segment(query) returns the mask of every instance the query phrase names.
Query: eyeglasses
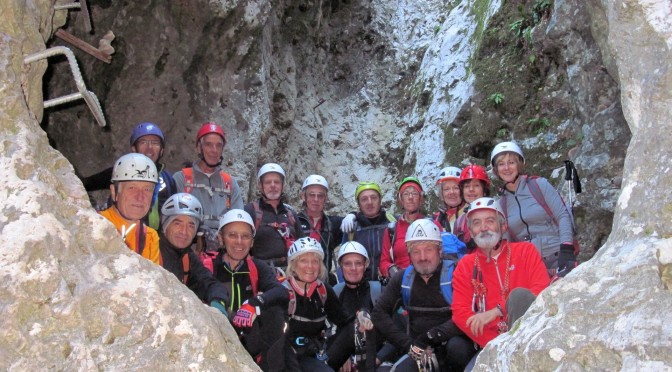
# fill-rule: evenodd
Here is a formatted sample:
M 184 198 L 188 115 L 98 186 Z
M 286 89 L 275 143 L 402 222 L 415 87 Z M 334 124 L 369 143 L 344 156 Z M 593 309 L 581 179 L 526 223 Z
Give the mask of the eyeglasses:
M 421 195 L 417 192 L 405 192 L 401 194 L 401 196 L 402 198 L 407 199 L 416 198 L 420 196 Z
M 308 199 L 313 199 L 322 200 L 326 198 L 326 194 L 324 193 L 309 193 L 306 195 Z
M 151 140 L 141 139 L 136 142 L 137 147 L 138 146 L 143 146 L 156 147 L 160 147 L 161 145 L 161 141 L 157 140 Z
M 236 240 L 249 241 L 253 238 L 251 234 L 241 234 L 233 232 L 230 232 L 226 234 L 226 237 L 231 240 Z
M 349 268 L 359 268 L 364 267 L 365 263 L 363 262 L 359 262 L 346 262 L 341 265 L 342 267 Z

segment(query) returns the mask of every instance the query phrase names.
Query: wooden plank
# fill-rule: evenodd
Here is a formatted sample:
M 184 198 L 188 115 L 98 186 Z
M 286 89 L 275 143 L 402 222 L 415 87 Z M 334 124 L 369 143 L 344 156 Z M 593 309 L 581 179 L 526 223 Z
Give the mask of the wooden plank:
M 106 63 L 111 64 L 111 56 L 108 54 L 103 52 L 82 40 L 62 29 L 58 29 L 54 35 L 65 41 L 85 52 Z

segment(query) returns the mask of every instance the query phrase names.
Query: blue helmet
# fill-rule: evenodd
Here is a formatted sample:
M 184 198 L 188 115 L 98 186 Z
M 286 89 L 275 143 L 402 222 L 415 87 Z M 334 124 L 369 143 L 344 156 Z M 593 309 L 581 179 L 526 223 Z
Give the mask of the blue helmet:
M 160 128 L 155 124 L 150 122 L 146 122 L 140 124 L 135 127 L 131 135 L 130 140 L 130 145 L 133 146 L 137 140 L 141 137 L 148 135 L 153 135 L 158 136 L 161 140 L 163 146 L 164 139 L 164 135 Z

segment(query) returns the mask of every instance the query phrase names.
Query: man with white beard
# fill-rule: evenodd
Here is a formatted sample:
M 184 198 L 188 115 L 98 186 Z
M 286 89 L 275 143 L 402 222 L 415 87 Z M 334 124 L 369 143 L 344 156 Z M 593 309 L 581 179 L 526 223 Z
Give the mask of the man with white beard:
M 546 268 L 540 255 L 534 245 L 528 242 L 509 242 L 502 238 L 508 227 L 499 202 L 489 197 L 483 197 L 472 202 L 467 215 L 467 223 L 471 235 L 477 245 L 477 250 L 461 259 L 453 275 L 453 321 L 462 330 L 481 348 L 500 334 L 508 331 L 513 323 L 524 314 L 539 293 L 549 285 L 549 279 Z

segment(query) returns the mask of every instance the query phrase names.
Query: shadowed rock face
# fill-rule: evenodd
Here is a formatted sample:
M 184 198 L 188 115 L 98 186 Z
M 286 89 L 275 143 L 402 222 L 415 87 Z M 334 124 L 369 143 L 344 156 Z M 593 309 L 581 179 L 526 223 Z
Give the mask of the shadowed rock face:
M 669 369 L 670 328 L 659 319 L 660 309 L 668 309 L 672 250 L 669 243 L 672 209 L 668 192 L 671 90 L 669 9 L 647 1 L 556 1 L 551 15 L 535 28 L 533 39 L 540 52 L 535 68 L 544 72 L 541 85 L 524 86 L 527 75 L 515 75 L 516 91 L 506 108 L 487 108 L 488 86 L 479 72 L 505 77 L 507 71 L 481 69 L 489 56 L 483 53 L 471 61 L 475 75 L 445 79 L 468 62 L 442 64 L 452 53 L 468 55 L 479 39 L 478 28 L 462 24 L 495 22 L 506 31 L 510 22 L 497 1 L 448 5 L 441 1 L 416 1 L 405 4 L 402 13 L 388 2 L 329 1 L 131 2 L 89 1 L 97 34 L 84 34 L 77 12 L 70 12 L 69 31 L 94 45 L 108 29 L 116 32 L 114 61 L 108 66 L 76 50 L 88 87 L 100 97 L 110 127 L 101 131 L 82 103 L 49 111 L 42 123 L 52 145 L 38 125 L 42 119 L 42 80 L 46 69 L 47 98 L 74 92 L 67 67 L 57 59 L 24 66 L 22 56 L 62 42 L 49 40 L 54 30 L 65 23 L 65 11 L 54 12 L 48 0 L 26 4 L 13 0 L 0 4 L 2 48 L 0 54 L 1 161 L 0 268 L 3 277 L 0 364 L 6 368 L 92 369 L 245 370 L 256 368 L 222 316 L 203 305 L 171 275 L 127 250 L 112 227 L 92 210 L 72 167 L 85 176 L 111 165 L 112 160 L 129 150 L 128 139 L 131 127 L 146 120 L 160 123 L 169 140 L 164 160 L 173 171 L 185 160 L 194 160 L 193 141 L 199 123 L 214 119 L 227 130 L 226 164 L 252 198 L 257 167 L 268 160 L 282 163 L 288 169 L 288 197 L 297 205 L 296 193 L 305 175 L 322 172 L 331 182 L 331 207 L 340 212 L 353 209 L 352 198 L 357 180 L 372 179 L 384 184 L 386 205 L 391 206 L 395 181 L 416 172 L 428 186 L 434 183 L 426 163 L 462 165 L 469 162 L 487 163 L 490 143 L 503 124 L 525 145 L 532 172 L 557 179 L 557 169 L 569 148 L 585 182 L 577 211 L 584 245 L 593 250 L 607 242 L 594 259 L 542 294 L 520 326 L 485 350 L 479 362 L 487 369 L 538 370 L 563 369 Z M 538 104 L 563 120 L 543 134 L 525 133 L 518 122 Z

